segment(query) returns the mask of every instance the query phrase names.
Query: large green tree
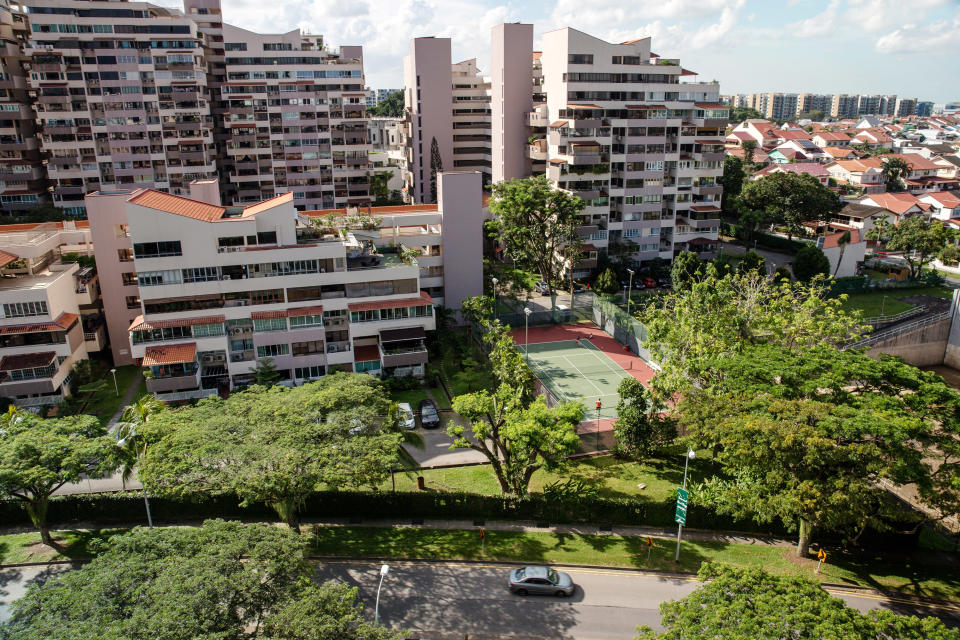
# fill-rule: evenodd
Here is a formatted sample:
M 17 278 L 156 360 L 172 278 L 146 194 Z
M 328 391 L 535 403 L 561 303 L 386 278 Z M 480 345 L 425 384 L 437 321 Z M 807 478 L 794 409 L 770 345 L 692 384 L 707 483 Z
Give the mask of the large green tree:
M 683 291 L 689 289 L 695 282 L 700 280 L 705 276 L 706 266 L 696 253 L 689 251 L 683 251 L 675 256 L 673 262 L 670 274 L 672 287 L 676 291 Z
M 532 476 L 539 469 L 555 469 L 563 465 L 567 457 L 576 451 L 579 441 L 576 430 L 585 413 L 581 402 L 568 402 L 552 409 L 547 407 L 543 396 L 534 397 L 534 377 L 514 343 L 507 327 L 489 317 L 489 298 L 479 297 L 464 301 L 465 315 L 475 319 L 482 328 L 483 339 L 490 347 L 490 364 L 499 384 L 493 392 L 482 390 L 453 398 L 454 411 L 469 422 L 469 429 L 452 422 L 447 426 L 447 433 L 454 438 L 454 448 L 470 448 L 483 454 L 489 461 L 503 493 L 521 496 L 527 495 Z
M 312 581 L 313 572 L 306 560 L 304 539 L 292 530 L 267 524 L 242 524 L 238 522 L 208 521 L 199 527 L 174 527 L 149 530 L 140 528 L 112 538 L 90 563 L 31 586 L 25 596 L 12 605 L 13 615 L 3 636 L 8 640 L 125 640 L 133 638 L 154 638 L 158 640 L 398 640 L 406 635 L 367 623 L 356 600 L 356 588 L 336 583 L 317 584 Z
M 141 429 L 148 445 L 138 473 L 146 488 L 154 495 L 179 497 L 212 494 L 237 495 L 244 505 L 257 502 L 269 504 L 290 527 L 298 526 L 298 510 L 307 496 L 322 488 L 375 484 L 386 478 L 397 464 L 397 450 L 402 438 L 383 423 L 390 404 L 379 382 L 367 375 L 337 372 L 318 381 L 291 389 L 280 387 L 253 387 L 224 399 L 214 396 L 191 406 L 159 413 Z
M 758 569 L 742 569 L 714 563 L 703 563 L 699 573 L 701 586 L 685 598 L 661 604 L 660 610 L 665 631 L 659 634 L 648 627 L 640 628 L 636 640 L 753 639 L 908 640 L 960 640 L 960 631 L 947 628 L 939 619 L 898 615 L 888 610 L 874 610 L 864 614 L 846 605 L 843 601 L 828 594 L 820 585 L 806 577 L 777 575 Z
M 887 486 L 915 485 L 919 497 L 931 507 L 951 509 L 957 494 L 955 464 L 939 470 L 933 460 L 957 448 L 959 396 L 936 375 L 924 373 L 898 359 L 885 357 L 878 361 L 858 351 L 842 351 L 830 345 L 810 345 L 795 351 L 773 343 L 753 344 L 713 362 L 709 385 L 689 390 L 678 405 L 681 421 L 695 446 L 714 449 L 726 475 L 710 480 L 697 489 L 697 502 L 712 504 L 718 511 L 767 523 L 778 518 L 789 528 L 798 530 L 798 556 L 805 557 L 815 529 L 842 530 L 855 540 L 868 525 L 879 527 L 901 510 L 889 497 Z
M 824 276 L 829 275 L 830 265 L 829 260 L 820 248 L 812 243 L 807 243 L 800 248 L 795 256 L 791 266 L 794 276 L 799 280 L 803 282 L 808 282 L 819 276 Z
M 109 474 L 119 467 L 122 455 L 114 440 L 93 416 L 82 415 L 51 419 L 43 419 L 31 413 L 16 409 L 11 405 L 0 419 L 0 493 L 23 503 L 34 526 L 39 530 L 42 542 L 47 545 L 54 545 L 47 523 L 47 513 L 51 495 L 65 484 L 80 481 L 83 477 L 98 478 Z
M 902 158 L 898 157 L 885 157 L 882 162 L 886 186 L 888 192 L 899 192 L 905 189 L 904 177 L 910 174 L 911 168 L 910 164 Z
M 367 115 L 374 117 L 402 117 L 405 109 L 404 98 L 402 89 L 390 93 L 385 99 L 380 101 L 374 106 L 367 109 Z
M 915 215 L 903 219 L 889 231 L 889 239 L 885 248 L 897 251 L 902 251 L 904 260 L 908 262 L 911 278 L 918 278 L 922 273 L 923 267 L 939 254 L 956 236 L 955 232 L 947 227 L 939 220 L 927 221 L 923 215 Z
M 748 209 L 765 212 L 773 221 L 786 227 L 789 237 L 805 234 L 803 223 L 821 220 L 828 220 L 842 208 L 842 203 L 836 194 L 811 175 L 782 172 L 767 175 L 744 186 L 740 198 L 743 205 Z
M 583 240 L 577 230 L 583 223 L 580 213 L 584 206 L 584 200 L 552 187 L 544 174 L 533 177 L 498 183 L 492 186 L 491 212 L 494 217 L 489 226 L 495 238 L 503 245 L 505 255 L 519 265 L 536 271 L 547 284 L 551 295 L 565 268 L 579 259 Z
M 754 272 L 717 277 L 710 264 L 707 277 L 693 281 L 689 287 L 671 292 L 658 305 L 647 308 L 640 316 L 648 328 L 647 348 L 662 368 L 652 383 L 661 401 L 690 386 L 703 386 L 711 383 L 717 360 L 740 351 L 750 344 L 772 342 L 794 351 L 818 343 L 841 344 L 858 336 L 863 330 L 861 318 L 843 313 L 841 309 L 842 299 L 828 297 L 829 291 L 822 280 L 806 283 L 775 282 Z
M 724 160 L 723 174 L 720 179 L 723 190 L 722 209 L 725 217 L 730 218 L 737 216 L 738 206 L 738 198 L 742 190 L 747 173 L 744 159 L 736 156 L 728 155 Z
M 662 406 L 653 400 L 648 391 L 640 381 L 632 377 L 627 377 L 622 380 L 618 387 L 617 421 L 614 426 L 614 433 L 619 451 L 633 458 L 641 460 L 647 458 L 654 452 L 673 441 L 677 434 L 675 420 L 661 412 Z
M 749 107 L 733 107 L 730 114 L 729 121 L 732 124 L 737 124 L 749 119 L 763 119 L 764 117 L 760 111 Z

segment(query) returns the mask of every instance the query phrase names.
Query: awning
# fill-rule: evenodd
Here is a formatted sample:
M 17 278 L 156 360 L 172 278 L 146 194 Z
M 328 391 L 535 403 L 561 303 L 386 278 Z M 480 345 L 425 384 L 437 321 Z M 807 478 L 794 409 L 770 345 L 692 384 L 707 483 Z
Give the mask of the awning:
M 0 362 L 0 371 L 6 371 L 37 368 L 44 367 L 50 365 L 56 357 L 56 353 L 52 351 L 48 352 L 32 353 L 5 356 Z
M 287 317 L 296 317 L 310 315 L 321 315 L 323 311 L 323 306 L 307 306 L 309 307 L 304 307 L 289 309 L 287 311 Z
M 714 244 L 718 242 L 717 240 L 713 240 L 704 238 L 694 238 L 690 240 L 689 239 L 688 244 L 696 246 L 701 246 Z
M 151 366 L 195 362 L 196 360 L 196 343 L 181 344 L 147 347 L 142 362 L 142 366 Z
M 273 319 L 278 318 L 286 318 L 287 316 L 286 311 L 282 310 L 275 311 L 269 311 L 255 312 L 251 313 L 251 319 L 254 320 Z
M 348 304 L 349 311 L 361 311 L 392 308 L 427 305 L 433 306 L 435 304 L 432 298 L 427 294 L 422 291 L 420 297 L 366 302 Z
M 375 345 L 354 346 L 354 356 L 355 362 L 374 361 L 380 361 L 380 354 L 379 347 Z
M 221 323 L 225 323 L 225 317 L 221 315 L 191 318 L 184 318 L 173 320 L 144 321 L 142 314 L 135 318 L 128 330 L 130 331 L 146 330 L 179 327 Z
M 693 141 L 698 144 L 721 145 L 726 143 L 722 140 L 704 140 L 698 139 Z
M 4 251 L 0 251 L 0 268 L 1 268 L 19 259 L 19 257 L 13 254 Z
M 564 121 L 560 120 L 562 121 L 557 121 L 549 125 L 552 128 L 558 128 L 570 126 L 569 125 L 568 121 Z
M 661 109 L 665 110 L 668 108 L 664 105 L 625 105 L 626 109 L 654 109 L 659 110 Z
M 691 206 L 690 209 L 697 212 L 720 212 L 721 210 L 720 208 L 711 206 Z
M 388 330 L 384 330 L 380 332 L 380 343 L 386 343 L 422 339 L 426 339 L 426 333 L 422 326 Z
M 573 105 L 569 104 L 565 106 L 568 109 L 602 109 L 602 107 L 595 105 L 588 104 L 586 105 Z
M 62 313 L 55 321 L 51 322 L 26 324 L 10 325 L 0 327 L 0 335 L 11 335 L 29 333 L 55 331 L 63 331 L 69 329 L 77 320 L 79 315 L 71 313 Z
M 729 105 L 718 103 L 694 103 L 694 106 L 698 108 L 719 109 L 729 109 L 730 107 Z

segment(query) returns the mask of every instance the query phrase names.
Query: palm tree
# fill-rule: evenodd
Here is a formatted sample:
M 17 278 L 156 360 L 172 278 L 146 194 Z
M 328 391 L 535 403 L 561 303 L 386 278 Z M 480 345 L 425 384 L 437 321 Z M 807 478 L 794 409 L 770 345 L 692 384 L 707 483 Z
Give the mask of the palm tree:
M 840 267 L 842 261 L 846 246 L 851 242 L 851 235 L 849 230 L 845 230 L 838 240 L 838 245 L 840 248 L 840 253 L 834 273 L 832 277 L 836 277 Z
M 868 239 L 884 245 L 889 238 L 893 226 L 888 218 L 882 218 L 875 221 L 874 226 L 869 230 L 865 234 Z
M 909 173 L 911 169 L 910 164 L 902 158 L 892 157 L 888 157 L 883 160 L 883 172 L 886 177 L 886 182 L 887 190 L 891 192 L 897 192 L 904 190 L 903 177 Z
M 5 437 L 10 429 L 18 425 L 18 424 L 29 412 L 21 408 L 17 407 L 13 404 L 9 404 L 6 412 L 0 416 L 0 437 Z
M 152 394 L 143 394 L 132 404 L 125 407 L 121 415 L 121 420 L 117 423 L 115 432 L 118 439 L 117 445 L 123 450 L 125 454 L 121 469 L 121 476 L 123 488 L 132 475 L 135 467 L 139 460 L 146 452 L 146 443 L 142 435 L 143 428 L 153 416 L 165 409 L 165 405 Z M 143 490 L 149 528 L 152 528 L 152 520 L 146 486 Z

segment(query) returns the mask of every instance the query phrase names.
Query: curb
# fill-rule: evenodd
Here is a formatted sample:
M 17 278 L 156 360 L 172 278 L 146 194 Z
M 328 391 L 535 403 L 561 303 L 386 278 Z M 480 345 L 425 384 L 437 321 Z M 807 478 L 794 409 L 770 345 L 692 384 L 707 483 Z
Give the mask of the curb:
M 28 562 L 8 564 L 0 564 L 0 570 L 14 568 L 18 568 L 42 566 L 61 565 L 83 564 L 91 562 L 92 558 L 83 558 L 85 559 L 61 560 L 56 560 L 40 562 Z

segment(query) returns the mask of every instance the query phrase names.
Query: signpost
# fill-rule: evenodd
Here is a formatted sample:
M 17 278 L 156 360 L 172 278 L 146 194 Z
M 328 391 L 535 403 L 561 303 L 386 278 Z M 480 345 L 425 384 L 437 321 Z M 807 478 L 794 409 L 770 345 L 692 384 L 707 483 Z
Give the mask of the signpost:
M 652 538 L 648 536 L 646 539 L 646 543 L 648 547 L 648 562 L 650 561 L 651 551 L 652 551 L 653 543 Z
M 818 574 L 823 563 L 826 561 L 827 555 L 826 551 L 821 548 L 818 552 L 818 564 L 815 570 L 815 574 Z
M 485 533 L 484 529 L 480 528 L 481 546 L 481 554 L 485 556 Z
M 675 521 L 681 526 L 685 526 L 686 522 L 688 499 L 689 501 L 689 492 L 682 488 L 677 488 L 677 501 L 675 515 Z

